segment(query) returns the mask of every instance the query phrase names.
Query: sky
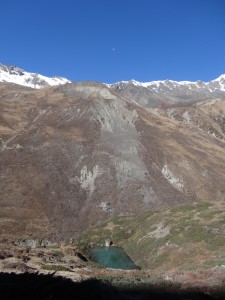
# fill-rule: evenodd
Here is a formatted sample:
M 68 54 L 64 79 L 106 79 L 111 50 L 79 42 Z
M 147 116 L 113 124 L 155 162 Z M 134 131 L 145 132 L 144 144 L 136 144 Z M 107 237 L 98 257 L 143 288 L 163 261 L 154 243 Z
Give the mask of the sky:
M 64 0 L 1 0 L 0 11 L 0 64 L 15 65 L 27 71 L 49 76 L 62 76 L 74 81 L 92 80 L 108 83 L 133 79 L 143 82 L 166 79 L 195 81 L 200 80 L 207 81 L 212 80 L 225 73 L 225 0 L 219 0 Z

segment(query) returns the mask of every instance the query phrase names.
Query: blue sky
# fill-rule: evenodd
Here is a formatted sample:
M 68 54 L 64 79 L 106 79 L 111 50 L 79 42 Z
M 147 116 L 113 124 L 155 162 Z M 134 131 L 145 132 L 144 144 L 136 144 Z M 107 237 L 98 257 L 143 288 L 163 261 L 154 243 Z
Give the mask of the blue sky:
M 167 79 L 195 81 L 199 79 L 206 81 L 214 79 L 225 72 L 225 0 L 219 0 L 62 0 L 19 0 L 1 0 L 0 29 L 1 42 L 0 47 L 0 62 L 9 65 L 16 65 L 28 71 L 50 76 L 58 75 L 66 77 L 74 81 L 91 80 L 110 83 L 122 80 L 135 79 L 139 81 L 147 81 Z

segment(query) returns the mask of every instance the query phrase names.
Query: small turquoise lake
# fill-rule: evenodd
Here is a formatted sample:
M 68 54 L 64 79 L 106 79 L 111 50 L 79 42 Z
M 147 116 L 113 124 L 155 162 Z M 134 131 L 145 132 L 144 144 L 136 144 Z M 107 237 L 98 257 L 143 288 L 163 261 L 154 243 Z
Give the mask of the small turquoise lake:
M 139 269 L 129 257 L 123 250 L 122 248 L 112 247 L 106 247 L 96 246 L 90 249 L 91 259 L 95 262 L 107 268 L 122 269 L 128 270 Z

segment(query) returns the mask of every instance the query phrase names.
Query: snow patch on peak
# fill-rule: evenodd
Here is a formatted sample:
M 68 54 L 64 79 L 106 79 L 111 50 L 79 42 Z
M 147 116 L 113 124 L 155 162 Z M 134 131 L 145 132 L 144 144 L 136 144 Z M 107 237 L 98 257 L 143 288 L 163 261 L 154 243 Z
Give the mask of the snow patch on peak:
M 225 91 L 225 74 L 223 74 L 217 78 L 209 83 L 211 83 L 211 85 L 213 85 L 214 89 L 221 90 L 221 91 Z

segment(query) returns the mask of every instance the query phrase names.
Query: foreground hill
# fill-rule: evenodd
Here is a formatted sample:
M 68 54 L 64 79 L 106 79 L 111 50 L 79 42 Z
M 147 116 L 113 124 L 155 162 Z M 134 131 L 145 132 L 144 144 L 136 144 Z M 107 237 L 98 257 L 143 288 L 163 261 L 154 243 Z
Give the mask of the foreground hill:
M 169 118 L 160 114 L 153 114 L 102 84 L 91 82 L 69 84 L 37 90 L 7 83 L 0 83 L 0 206 L 0 229 L 3 235 L 11 238 L 48 237 L 55 239 L 66 239 L 75 236 L 84 230 L 115 216 L 128 216 L 150 210 L 152 211 L 170 207 L 184 202 L 205 201 L 219 201 L 224 199 L 224 184 L 225 176 L 223 166 L 225 162 L 224 141 L 204 132 L 197 125 L 189 126 L 184 122 Z

